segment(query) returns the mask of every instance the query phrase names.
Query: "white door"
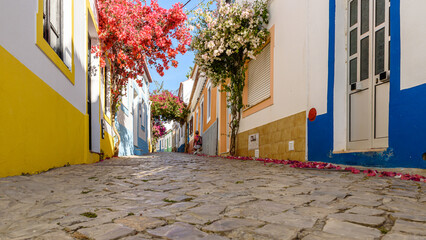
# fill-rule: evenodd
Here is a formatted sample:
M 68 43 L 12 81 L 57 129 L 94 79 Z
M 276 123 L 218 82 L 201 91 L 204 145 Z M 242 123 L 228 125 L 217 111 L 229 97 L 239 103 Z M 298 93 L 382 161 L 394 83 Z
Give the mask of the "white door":
M 384 148 L 388 146 L 389 93 L 389 47 L 390 43 L 389 26 L 389 0 L 349 0 L 348 29 L 348 114 L 348 149 L 353 149 L 358 150 L 376 148 Z

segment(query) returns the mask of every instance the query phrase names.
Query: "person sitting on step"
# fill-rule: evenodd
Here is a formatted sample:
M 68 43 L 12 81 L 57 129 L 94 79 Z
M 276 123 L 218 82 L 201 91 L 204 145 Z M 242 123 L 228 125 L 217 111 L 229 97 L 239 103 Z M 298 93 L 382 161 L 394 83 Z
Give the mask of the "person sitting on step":
M 203 137 L 199 136 L 199 131 L 196 131 L 195 133 L 194 140 L 194 144 L 193 148 L 195 149 L 194 154 L 193 152 L 194 155 L 200 153 L 202 149 L 202 138 Z

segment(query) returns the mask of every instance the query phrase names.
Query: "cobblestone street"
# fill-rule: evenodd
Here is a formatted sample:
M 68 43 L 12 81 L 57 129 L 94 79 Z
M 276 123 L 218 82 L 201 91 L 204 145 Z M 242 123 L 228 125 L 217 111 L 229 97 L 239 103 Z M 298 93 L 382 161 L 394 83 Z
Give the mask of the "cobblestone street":
M 365 175 L 339 171 L 295 169 L 282 165 L 268 164 L 252 161 L 241 161 L 173 153 L 165 153 L 129 158 L 117 158 L 90 165 L 75 165 L 51 170 L 37 175 L 0 178 L 0 239 L 124 239 L 128 240 L 147 239 L 356 239 L 426 239 L 426 184 L 392 178 L 369 177 Z

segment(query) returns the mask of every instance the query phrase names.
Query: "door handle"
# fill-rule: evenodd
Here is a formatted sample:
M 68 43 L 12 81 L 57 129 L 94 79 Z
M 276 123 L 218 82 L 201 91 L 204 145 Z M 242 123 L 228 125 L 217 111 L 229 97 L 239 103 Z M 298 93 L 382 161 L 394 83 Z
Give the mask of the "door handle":
M 376 78 L 376 83 L 379 83 L 379 81 L 383 83 L 389 82 L 390 80 L 390 76 L 389 71 L 385 71 L 383 72 L 382 72 L 379 74 L 378 75 Z

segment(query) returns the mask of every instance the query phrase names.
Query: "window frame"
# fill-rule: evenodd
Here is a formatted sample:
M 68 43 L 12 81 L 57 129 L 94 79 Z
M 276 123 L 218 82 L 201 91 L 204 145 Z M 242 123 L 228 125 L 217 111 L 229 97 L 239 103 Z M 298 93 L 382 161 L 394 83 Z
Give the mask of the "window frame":
M 62 0 L 56 0 L 58 1 L 59 9 L 59 21 L 58 26 L 59 24 L 59 29 L 56 29 L 50 21 L 52 17 L 51 14 L 51 9 L 50 4 L 51 6 L 51 1 L 55 1 L 53 0 L 43 0 L 46 4 L 46 14 L 43 7 L 43 36 L 44 38 L 61 59 L 63 60 L 63 33 L 62 35 L 63 29 L 63 15 L 62 11 L 63 7 Z M 58 40 L 59 44 L 58 51 L 55 51 L 54 47 L 52 45 L 52 38 L 51 33 L 50 29 L 51 30 L 58 36 Z
M 189 136 L 192 136 L 194 131 L 193 132 L 194 128 L 193 130 L 193 124 L 194 118 L 192 115 L 191 118 L 189 122 L 189 128 L 188 126 Z
M 242 117 L 244 118 L 261 110 L 273 105 L 274 91 L 274 59 L 275 37 L 275 25 L 272 25 L 270 29 L 269 28 L 270 35 L 268 39 L 262 47 L 262 49 L 266 47 L 269 43 L 270 45 L 270 96 L 258 103 L 252 106 L 248 106 L 248 69 L 245 73 L 245 85 L 243 91 L 243 103 L 244 107 L 243 108 Z M 248 66 L 249 60 L 245 63 L 247 68 Z
M 203 133 L 204 129 L 204 105 L 205 107 L 204 102 L 204 96 L 200 98 L 203 99 L 200 102 L 200 136 Z
M 64 61 L 53 49 L 44 37 L 44 32 L 45 26 L 43 18 L 44 12 L 44 0 L 38 0 L 38 11 L 36 15 L 36 24 L 37 28 L 36 35 L 36 44 L 40 49 L 56 66 L 74 86 L 75 84 L 75 72 L 74 41 L 74 0 L 71 0 L 71 20 L 70 18 L 71 24 L 71 63 L 69 68 Z M 62 1 L 62 2 L 61 23 L 63 20 L 63 13 L 64 5 Z M 90 7 L 89 10 L 91 12 Z M 61 40 L 63 41 L 63 37 Z
M 211 102 L 212 98 L 212 87 L 210 81 L 207 86 L 207 105 L 206 103 L 207 107 L 207 123 L 209 123 L 211 119 L 211 112 L 212 106 L 211 108 L 212 100 Z
M 198 131 L 199 129 L 198 124 L 199 126 L 199 111 L 197 107 L 197 110 L 195 112 L 196 121 L 195 122 L 195 130 Z

